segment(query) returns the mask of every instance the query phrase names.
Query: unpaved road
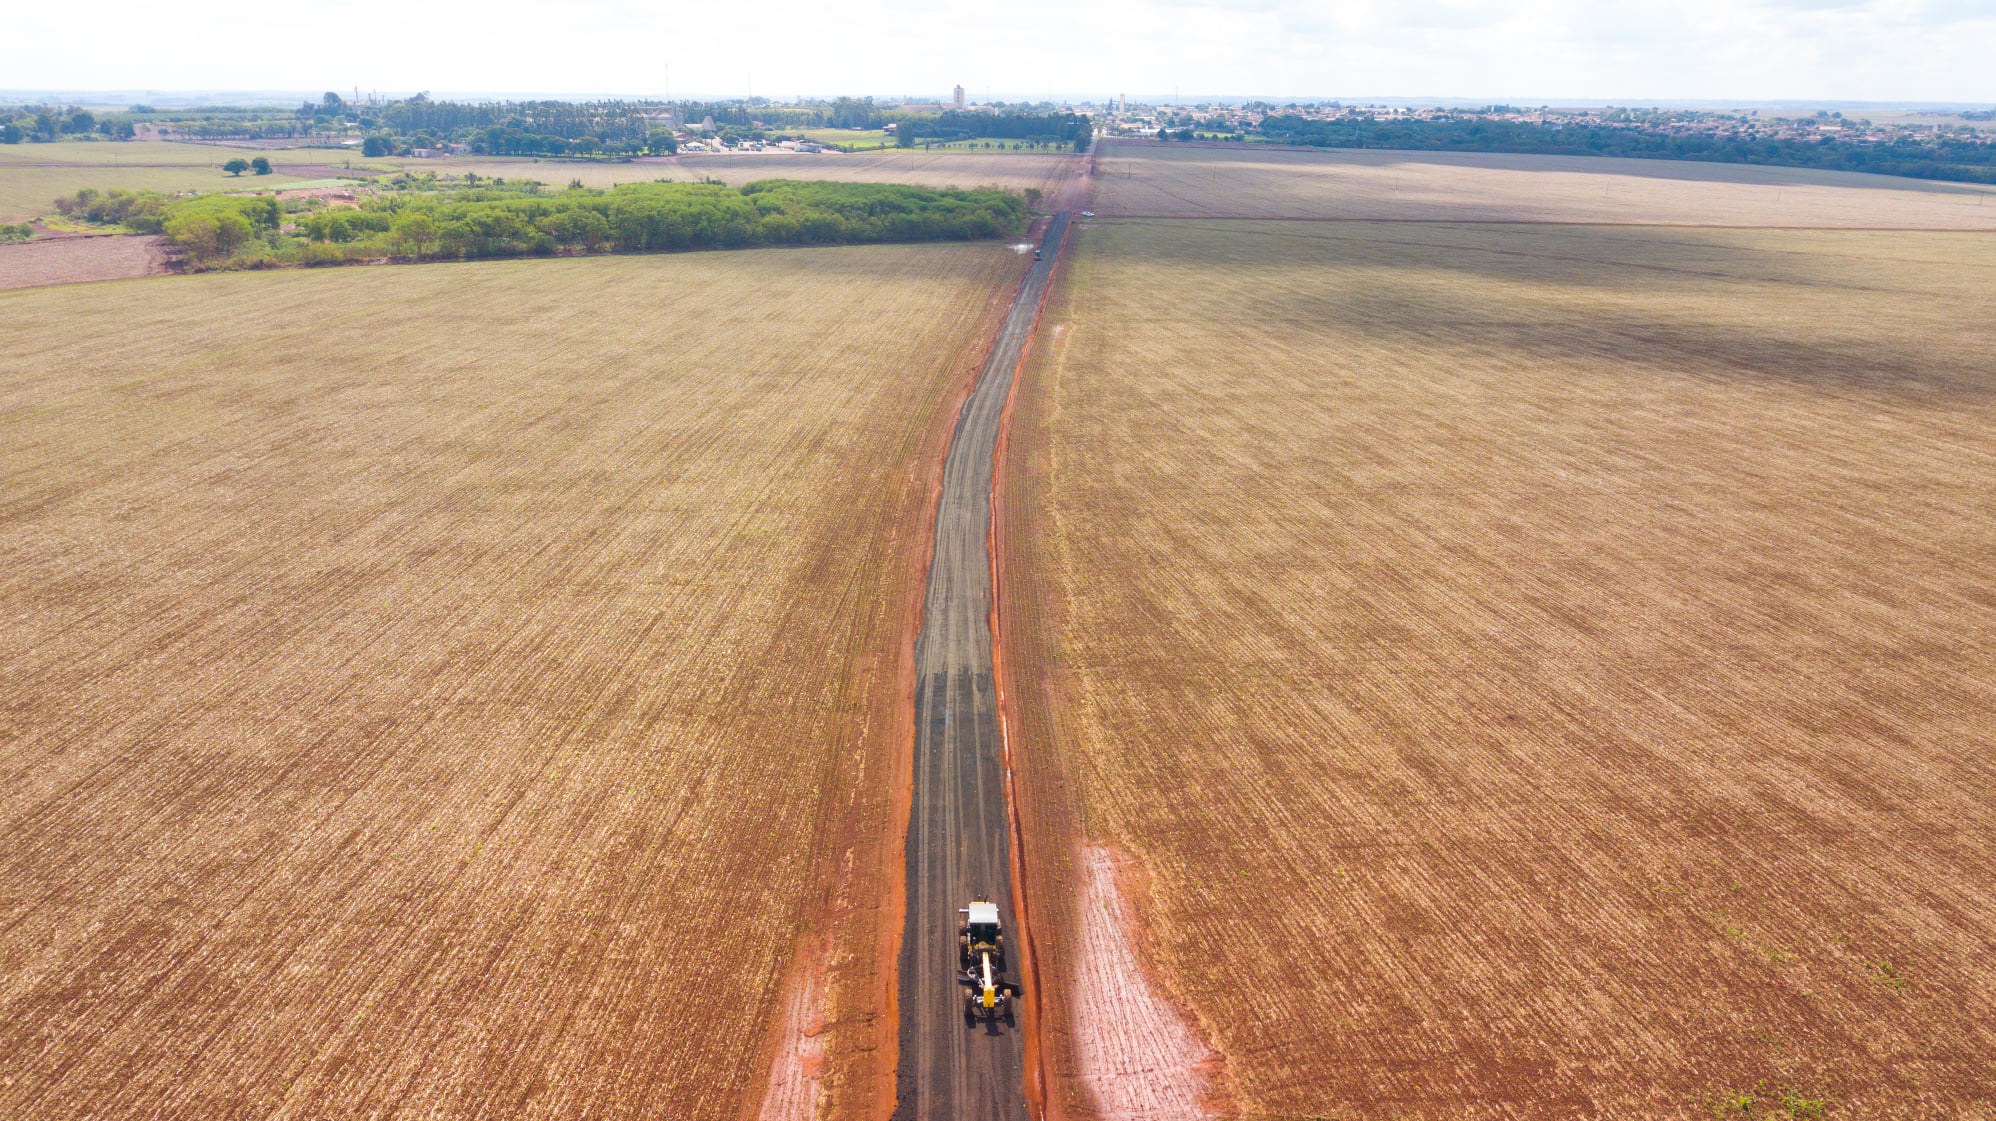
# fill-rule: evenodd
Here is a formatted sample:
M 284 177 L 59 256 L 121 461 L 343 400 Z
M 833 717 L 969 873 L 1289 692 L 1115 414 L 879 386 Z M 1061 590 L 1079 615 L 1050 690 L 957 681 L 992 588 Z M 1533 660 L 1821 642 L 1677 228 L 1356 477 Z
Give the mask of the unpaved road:
M 961 411 L 945 464 L 922 630 L 916 642 L 915 772 L 907 850 L 907 918 L 899 965 L 901 1034 L 897 1117 L 914 1121 L 1019 1121 L 1027 1116 L 1020 1024 L 964 1022 L 962 990 L 956 982 L 958 910 L 974 896 L 999 901 L 1014 945 L 1020 940 L 1009 869 L 1010 845 L 993 679 L 990 565 L 987 549 L 994 450 L 1005 403 L 1025 342 L 1030 337 L 1069 217 L 1056 213 L 1044 237 L 1046 256 L 1027 273 L 978 382 Z M 1011 976 L 1021 980 L 1015 953 Z

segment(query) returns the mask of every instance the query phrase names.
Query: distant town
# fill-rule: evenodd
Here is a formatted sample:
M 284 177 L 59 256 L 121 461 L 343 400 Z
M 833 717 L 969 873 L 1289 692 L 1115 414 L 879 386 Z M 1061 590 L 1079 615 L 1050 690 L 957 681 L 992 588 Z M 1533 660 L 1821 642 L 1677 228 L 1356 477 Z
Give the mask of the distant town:
M 200 141 L 351 149 L 363 156 L 523 155 L 594 160 L 721 152 L 839 153 L 889 149 L 977 148 L 1028 151 L 1082 150 L 1097 137 L 1160 141 L 1615 156 L 1795 166 L 1996 183 L 1996 109 L 1870 111 L 1484 105 L 1479 107 L 1315 101 L 1202 101 L 1186 103 L 1135 101 L 1118 94 L 1095 102 L 977 100 L 959 85 L 935 100 L 903 98 L 458 101 L 331 92 L 291 109 L 269 106 L 112 107 L 59 104 L 0 105 L 0 143 L 35 143 L 64 139 Z
M 1582 126 L 1683 136 L 1701 135 L 1733 139 L 1802 140 L 1826 138 L 1874 144 L 1913 139 L 1953 139 L 1996 144 L 1996 110 L 1894 112 L 1890 119 L 1847 117 L 1842 111 L 1823 110 L 1799 116 L 1786 116 L 1755 109 L 1731 111 L 1620 107 L 1584 108 L 1521 107 L 1499 104 L 1479 108 L 1388 106 L 1338 103 L 1127 105 L 1120 98 L 1107 106 L 1105 135 L 1148 137 L 1190 131 L 1200 138 L 1246 139 L 1259 133 L 1269 117 L 1289 117 L 1315 121 L 1503 122 L 1556 130 Z

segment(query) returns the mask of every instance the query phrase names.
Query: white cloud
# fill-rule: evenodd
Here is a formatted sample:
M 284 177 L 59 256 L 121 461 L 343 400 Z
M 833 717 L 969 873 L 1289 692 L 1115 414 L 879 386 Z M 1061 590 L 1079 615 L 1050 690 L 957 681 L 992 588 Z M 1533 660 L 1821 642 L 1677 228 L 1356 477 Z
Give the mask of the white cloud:
M 1046 0 L 854 0 L 842 5 L 772 0 L 750 7 L 580 0 L 556 6 L 516 0 L 328 0 L 308 5 L 271 5 L 262 0 L 209 0 L 197 19 L 165 20 L 151 3 L 104 0 L 82 34 L 59 8 L 36 4 L 10 17 L 3 84 L 20 88 L 388 90 L 680 93 L 791 95 L 834 92 L 940 94 L 960 80 L 974 95 L 1251 94 L 1290 96 L 1457 96 L 1513 99 L 1586 98 L 1626 102 L 1673 98 L 1988 101 L 1987 48 L 1996 42 L 1996 4 L 1988 0 L 1709 0 L 1591 3 L 1580 0 L 1113 0 L 1075 4 Z

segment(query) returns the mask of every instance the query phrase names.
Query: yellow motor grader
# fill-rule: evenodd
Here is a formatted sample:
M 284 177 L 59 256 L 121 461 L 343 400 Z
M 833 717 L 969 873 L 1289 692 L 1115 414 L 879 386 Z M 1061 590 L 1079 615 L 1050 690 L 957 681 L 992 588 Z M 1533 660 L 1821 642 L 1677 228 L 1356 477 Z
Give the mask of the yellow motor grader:
M 965 1023 L 975 1023 L 980 1017 L 990 1021 L 1001 1015 L 1008 1024 L 1014 1023 L 1013 999 L 1021 992 L 1017 985 L 1005 979 L 1006 964 L 1004 936 L 996 903 L 975 899 L 958 912 L 964 916 L 959 932 L 959 984 L 966 986 Z

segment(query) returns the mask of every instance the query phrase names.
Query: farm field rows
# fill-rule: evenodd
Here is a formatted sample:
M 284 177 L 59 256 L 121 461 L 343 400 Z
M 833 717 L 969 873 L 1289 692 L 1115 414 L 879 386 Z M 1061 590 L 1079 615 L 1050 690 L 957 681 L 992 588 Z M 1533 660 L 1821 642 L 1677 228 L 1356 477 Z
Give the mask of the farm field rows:
M 1094 209 L 1106 216 L 1557 222 L 1753 227 L 1996 229 L 1996 187 L 1806 169 L 1617 158 L 1366 150 L 1298 151 L 1260 148 L 1104 142 L 1096 162 L 1097 194 Z
M 891 810 L 908 734 L 906 644 L 913 631 L 931 495 L 953 411 L 1022 269 L 1018 254 L 986 244 L 765 251 L 186 277 L 0 294 L 0 743 L 0 1115 L 19 1120 L 83 1117 L 742 1117 L 767 1085 L 787 976 L 802 944 L 823 947 L 821 1080 L 837 1115 L 870 1111 L 886 1069 L 882 941 L 901 920 L 880 911 L 904 823 Z
M 392 164 L 414 173 L 433 171 L 440 175 L 462 176 L 469 171 L 486 177 L 530 178 L 558 186 L 575 179 L 590 187 L 609 187 L 620 183 L 713 178 L 735 186 L 770 178 L 899 183 L 933 187 L 997 186 L 1016 191 L 1034 187 L 1048 192 L 1075 167 L 1071 154 L 887 151 L 850 154 L 691 154 L 670 158 L 643 158 L 628 163 L 540 160 L 528 157 L 465 156 L 423 160 L 400 158 L 370 163 Z
M 778 157 L 724 154 L 681 156 L 677 162 L 693 177 L 712 176 L 733 184 L 774 177 L 825 179 L 841 181 L 910 183 L 918 186 L 970 188 L 989 185 L 1020 192 L 1032 187 L 1050 195 L 1075 171 L 1077 162 L 1071 153 L 1045 153 L 947 150 L 928 152 L 894 149 L 885 151 L 821 156 Z M 808 172 L 788 170 L 794 161 L 808 168 Z
M 1086 1117 L 1092 1033 L 1121 1010 L 1080 1004 L 1090 879 L 1117 853 L 1145 962 L 1219 1062 L 1211 1090 L 1243 1116 L 1365 1118 L 1699 1117 L 1751 1095 L 1749 1115 L 1976 1119 L 1996 1109 L 1996 684 L 1996 238 L 1976 234 L 1126 219 L 1082 230 L 1021 378 L 1000 493 L 1001 651 L 1015 733 L 1056 1106 Z M 1177 193 L 1213 206 L 1221 192 L 1197 169 Z M 1132 198 L 1104 177 L 1098 211 Z

